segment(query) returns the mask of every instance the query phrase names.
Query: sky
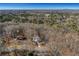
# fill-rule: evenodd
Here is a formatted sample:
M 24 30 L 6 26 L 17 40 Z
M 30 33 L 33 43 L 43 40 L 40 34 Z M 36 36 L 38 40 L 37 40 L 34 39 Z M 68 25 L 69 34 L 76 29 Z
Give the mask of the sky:
M 0 3 L 0 9 L 79 9 L 79 3 Z

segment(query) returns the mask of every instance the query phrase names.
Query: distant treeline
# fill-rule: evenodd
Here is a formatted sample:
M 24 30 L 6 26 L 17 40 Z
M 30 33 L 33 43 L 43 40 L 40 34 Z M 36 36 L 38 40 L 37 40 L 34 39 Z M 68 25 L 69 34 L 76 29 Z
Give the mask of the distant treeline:
M 74 14 L 70 13 L 72 14 L 68 13 L 70 14 L 66 13 L 46 13 L 48 14 L 41 13 L 43 14 L 39 13 L 35 14 L 37 13 L 25 13 L 13 14 L 9 13 L 11 14 L 0 14 L 0 20 L 1 24 L 3 22 L 8 22 L 21 23 L 28 23 L 41 24 L 45 24 L 53 27 L 54 28 L 58 29 L 62 28 L 68 30 L 72 30 L 79 31 L 79 14 L 77 13 L 78 14 Z

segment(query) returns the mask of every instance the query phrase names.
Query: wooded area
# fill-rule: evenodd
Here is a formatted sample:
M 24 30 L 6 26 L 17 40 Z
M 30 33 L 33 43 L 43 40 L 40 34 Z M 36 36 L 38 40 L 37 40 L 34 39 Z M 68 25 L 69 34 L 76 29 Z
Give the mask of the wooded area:
M 24 10 L 24 11 L 23 13 L 23 9 L 22 12 L 14 11 L 9 11 L 6 13 L 0 13 L 0 54 L 1 56 L 5 55 L 12 56 L 21 56 L 19 55 L 24 56 L 60 56 L 65 55 L 63 56 L 68 55 L 79 55 L 79 13 L 75 13 L 74 11 L 70 12 L 66 12 L 69 10 L 63 12 L 59 11 L 60 10 L 53 12 L 55 11 L 51 12 L 53 11 L 46 12 L 42 12 L 45 10 L 38 12 L 37 10 L 37 12 L 33 12 L 33 11 L 27 13 L 27 12 L 24 12 L 27 11 L 28 10 Z M 18 13 L 15 13 L 16 12 Z

